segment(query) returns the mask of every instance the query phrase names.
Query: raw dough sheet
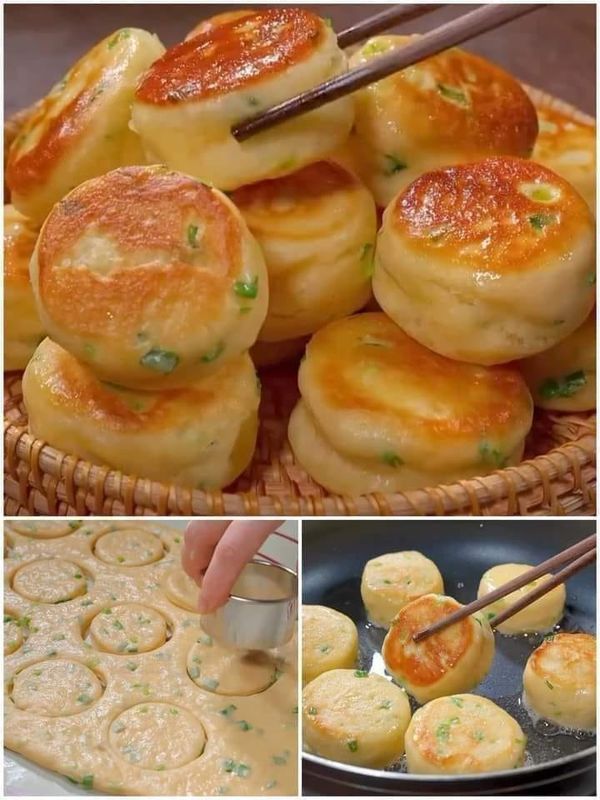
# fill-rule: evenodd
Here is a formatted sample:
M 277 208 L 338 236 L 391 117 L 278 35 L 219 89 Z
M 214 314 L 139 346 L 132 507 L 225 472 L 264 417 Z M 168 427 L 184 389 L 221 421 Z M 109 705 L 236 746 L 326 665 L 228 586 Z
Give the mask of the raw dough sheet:
M 246 654 L 224 650 L 202 631 L 194 606 L 197 589 L 180 568 L 181 531 L 167 525 L 143 521 L 122 522 L 16 521 L 5 524 L 5 653 L 5 727 L 6 747 L 77 782 L 81 787 L 109 793 L 142 795 L 297 795 L 297 673 L 295 639 L 282 649 L 264 654 Z

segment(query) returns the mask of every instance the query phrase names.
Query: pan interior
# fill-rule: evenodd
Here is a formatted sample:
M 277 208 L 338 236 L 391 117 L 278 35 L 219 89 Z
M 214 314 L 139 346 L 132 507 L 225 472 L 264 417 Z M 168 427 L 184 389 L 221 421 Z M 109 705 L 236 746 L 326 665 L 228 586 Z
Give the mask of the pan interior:
M 443 576 L 446 593 L 465 604 L 475 599 L 480 578 L 484 571 L 499 563 L 526 563 L 535 565 L 593 532 L 590 522 L 508 521 L 475 522 L 385 521 L 352 520 L 341 522 L 308 521 L 303 524 L 303 603 L 327 605 L 344 613 L 357 623 L 360 646 L 360 668 L 385 674 L 381 653 L 385 631 L 370 624 L 367 620 L 360 593 L 360 581 L 363 567 L 367 560 L 383 553 L 404 550 L 418 550 L 435 562 Z M 509 713 L 518 721 L 528 738 L 526 767 L 543 764 L 584 751 L 596 744 L 593 734 L 565 733 L 543 721 L 534 724 L 521 702 L 523 668 L 530 653 L 544 640 L 541 634 L 506 636 L 496 633 L 496 653 L 492 669 L 485 679 L 473 692 L 489 698 Z M 556 629 L 561 631 L 595 633 L 595 570 L 592 565 L 568 581 L 565 615 Z M 385 771 L 403 772 L 405 768 L 402 761 Z M 412 712 L 419 706 L 411 699 Z

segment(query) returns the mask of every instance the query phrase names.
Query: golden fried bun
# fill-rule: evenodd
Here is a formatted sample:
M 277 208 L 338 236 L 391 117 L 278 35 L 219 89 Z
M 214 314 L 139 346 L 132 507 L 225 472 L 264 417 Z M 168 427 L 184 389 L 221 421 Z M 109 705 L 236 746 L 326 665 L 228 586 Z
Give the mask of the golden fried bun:
M 263 368 L 277 365 L 298 358 L 304 351 L 307 341 L 307 337 L 300 337 L 295 339 L 272 342 L 258 340 L 249 351 L 254 364 L 258 368 Z
M 19 370 L 25 368 L 36 347 L 45 335 L 37 310 L 29 276 L 29 263 L 39 233 L 32 224 L 11 205 L 4 205 L 4 370 Z
M 212 31 L 222 25 L 252 16 L 257 12 L 249 9 L 239 9 L 241 10 L 228 11 L 215 15 L 207 19 L 201 20 L 185 37 L 186 41 L 199 35 Z
M 481 682 L 491 667 L 495 649 L 493 632 L 484 614 L 477 612 L 418 642 L 413 642 L 413 636 L 418 632 L 461 608 L 461 604 L 453 598 L 437 594 L 428 594 L 411 601 L 400 610 L 393 621 L 384 641 L 382 652 L 387 671 L 422 705 L 432 699 L 455 693 L 469 691 Z
M 43 323 L 52 338 L 92 368 L 100 378 L 136 389 L 180 388 L 220 368 L 222 364 L 246 351 L 254 342 L 265 317 L 268 303 L 267 275 L 261 250 L 234 205 L 224 194 L 189 177 L 158 165 L 122 168 L 80 185 L 52 210 L 42 229 L 31 264 L 31 277 Z
M 361 595 L 370 622 L 379 627 L 388 628 L 399 610 L 409 602 L 425 594 L 441 594 L 444 590 L 443 579 L 435 563 L 418 551 L 403 551 L 394 553 L 383 554 L 368 561 L 363 570 L 361 582 Z
M 503 634 L 515 634 L 539 632 L 546 633 L 554 628 L 563 616 L 566 597 L 565 584 L 561 584 L 537 600 L 496 627 Z M 480 581 L 477 598 L 481 598 L 531 569 L 531 565 L 509 563 L 497 565 L 486 571 Z M 544 575 L 519 589 L 485 607 L 483 611 L 490 621 L 540 585 L 550 580 L 551 575 Z
M 287 434 L 297 461 L 315 480 L 333 492 L 352 495 L 374 492 L 403 491 L 484 474 L 521 460 L 525 437 L 531 427 L 533 407 L 525 382 L 516 370 L 503 367 L 488 368 L 451 361 L 428 350 L 410 338 L 382 313 L 364 313 L 328 324 L 311 338 L 299 371 L 299 384 L 302 396 L 291 417 Z
M 541 717 L 567 729 L 593 731 L 596 727 L 596 640 L 594 636 L 584 633 L 559 633 L 547 638 L 531 655 L 526 664 L 523 679 L 524 689 L 523 702 L 534 718 Z
M 247 354 L 229 360 L 215 373 L 182 389 L 173 389 L 160 392 L 137 392 L 99 381 L 91 370 L 49 339 L 45 339 L 36 351 L 23 375 L 23 398 L 28 412 L 30 434 L 67 453 L 138 476 L 203 489 L 221 488 L 232 482 L 246 467 L 252 458 L 257 434 L 259 395 L 254 368 Z
M 323 757 L 359 766 L 381 768 L 389 765 L 404 755 L 404 738 L 411 716 L 410 704 L 404 691 L 380 675 L 368 673 L 364 671 L 336 669 L 322 674 L 306 686 L 303 691 L 303 740 L 310 750 Z
M 596 211 L 596 130 L 594 125 L 584 123 L 556 109 L 547 107 L 537 109 L 539 132 L 532 154 L 533 160 L 546 166 L 558 174 L 574 186 L 586 201 L 593 215 Z
M 131 28 L 118 30 L 101 41 L 80 59 L 54 87 L 29 118 L 11 148 L 6 169 L 6 180 L 11 192 L 11 199 L 16 208 L 36 223 L 42 222 L 56 202 L 63 198 L 71 189 L 84 181 L 124 165 L 146 163 L 139 139 L 129 126 L 131 103 L 138 78 L 164 52 L 164 48 L 156 36 L 142 30 Z
M 454 696 L 435 699 L 415 712 L 406 734 L 407 772 L 421 774 L 463 774 L 480 773 L 514 769 L 523 765 L 525 758 L 526 736 L 515 719 L 489 699 L 471 694 L 459 694 Z
M 332 161 L 322 161 L 310 165 L 290 175 L 240 188 L 232 194 L 231 199 L 241 212 L 251 232 L 262 247 L 269 277 L 269 309 L 258 339 L 266 341 L 281 341 L 313 333 L 332 319 L 343 317 L 363 307 L 371 297 L 371 276 L 377 225 L 375 206 L 371 195 L 354 174 Z
M 356 120 L 355 125 L 361 175 L 373 193 L 378 206 L 386 207 L 394 196 L 422 174 L 443 166 L 471 162 L 492 155 L 530 156 L 537 134 L 537 117 L 533 104 L 517 80 L 495 65 L 480 57 L 456 48 L 452 48 L 368 86 L 355 93 Z M 363 66 L 383 53 L 403 47 L 414 39 L 409 36 L 385 35 L 371 38 L 349 59 L 352 67 Z
M 443 169 L 421 176 L 386 208 L 376 250 L 373 292 L 385 312 L 410 335 L 434 351 L 455 359 L 487 365 L 502 363 L 546 350 L 581 326 L 593 307 L 596 292 L 591 277 L 595 271 L 595 238 L 593 217 L 580 195 L 562 178 L 534 162 L 511 158 L 491 158 L 476 163 Z
M 254 13 L 213 25 L 202 34 L 171 48 L 148 71 L 138 85 L 132 110 L 132 125 L 141 137 L 148 161 L 164 163 L 228 191 L 264 179 L 285 175 L 325 156 L 345 140 L 353 123 L 354 109 L 352 97 L 344 97 L 240 142 L 232 134 L 232 127 L 258 113 L 347 70 L 346 58 L 331 27 L 309 10 L 289 7 L 270 9 L 258 6 Z
M 348 668 L 354 666 L 358 657 L 358 636 L 356 626 L 350 618 L 338 611 L 324 606 L 314 605 L 302 605 L 302 660 L 303 682 L 308 683 L 322 673 L 330 670 Z
M 547 409 L 574 412 L 596 409 L 596 315 L 594 309 L 585 321 L 578 329 L 549 349 L 521 361 L 518 366 L 530 389 L 536 406 Z

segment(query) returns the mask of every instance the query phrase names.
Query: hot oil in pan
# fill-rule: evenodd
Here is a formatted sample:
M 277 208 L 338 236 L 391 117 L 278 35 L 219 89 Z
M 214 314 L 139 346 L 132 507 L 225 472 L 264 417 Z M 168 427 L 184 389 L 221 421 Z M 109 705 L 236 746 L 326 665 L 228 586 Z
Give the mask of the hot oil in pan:
M 522 674 L 528 657 L 544 638 L 543 634 L 529 634 L 508 636 L 495 632 L 496 651 L 492 669 L 481 684 L 471 692 L 490 698 L 517 720 L 528 739 L 525 766 L 545 763 L 580 751 L 595 744 L 596 738 L 594 733 L 579 731 L 567 731 L 543 720 L 534 721 L 522 703 Z M 367 620 L 360 593 L 360 579 L 352 579 L 330 588 L 319 601 L 348 615 L 357 625 L 359 640 L 359 662 L 358 667 L 388 677 L 381 653 L 386 631 L 373 625 Z M 564 618 L 554 631 L 595 633 L 591 627 L 583 628 L 574 621 L 571 604 L 578 599 L 572 595 L 567 598 Z M 447 593 L 455 597 L 461 602 L 468 602 L 469 598 L 463 595 L 464 583 L 446 586 Z M 384 771 L 406 772 L 405 758 L 403 757 Z M 419 707 L 413 698 L 409 697 L 413 714 Z

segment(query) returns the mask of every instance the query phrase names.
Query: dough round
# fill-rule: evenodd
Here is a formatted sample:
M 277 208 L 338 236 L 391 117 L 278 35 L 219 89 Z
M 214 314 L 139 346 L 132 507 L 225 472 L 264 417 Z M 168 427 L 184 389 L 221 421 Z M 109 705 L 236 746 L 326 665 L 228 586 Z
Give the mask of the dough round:
M 224 194 L 191 178 L 161 166 L 140 166 L 118 169 L 80 185 L 52 210 L 41 231 L 31 263 L 31 278 L 43 322 L 51 338 L 91 368 L 102 379 L 136 389 L 160 389 L 184 386 L 219 369 L 223 364 L 240 355 L 253 344 L 267 312 L 268 284 L 263 255 L 237 209 Z M 75 293 L 79 299 L 75 305 L 64 300 Z
M 100 650 L 107 652 L 121 654 L 142 653 L 156 649 L 165 643 L 167 639 L 167 625 L 163 616 L 153 608 L 138 603 L 125 603 L 106 608 L 96 615 L 90 624 L 89 633 L 94 646 Z
M 218 644 L 213 638 L 206 634 L 201 634 L 197 641 L 189 651 L 187 661 L 187 673 L 196 685 L 205 690 L 220 695 L 229 695 L 244 696 L 260 693 L 273 684 L 277 676 L 277 663 L 268 653 L 259 651 L 248 652 L 227 649 Z
M 356 664 L 358 657 L 358 635 L 355 623 L 347 616 L 336 610 L 324 606 L 314 605 L 302 605 L 302 661 L 303 683 L 308 683 L 324 672 L 336 669 L 350 668 Z
M 370 622 L 380 627 L 388 628 L 399 610 L 409 602 L 425 594 L 442 594 L 444 590 L 443 579 L 435 563 L 418 551 L 404 551 L 379 555 L 367 562 L 363 570 L 361 584 L 361 594 Z
M 377 222 L 374 202 L 368 191 L 352 173 L 332 161 L 320 161 L 282 178 L 264 181 L 239 189 L 231 195 L 264 252 L 269 278 L 269 310 L 258 338 L 265 341 L 282 341 L 313 333 L 332 319 L 343 317 L 363 307 L 371 297 L 371 278 Z
M 564 179 L 534 162 L 511 158 L 491 158 L 475 163 L 441 169 L 421 176 L 391 202 L 385 212 L 376 251 L 373 291 L 383 310 L 412 337 L 434 351 L 454 359 L 488 365 L 507 362 L 547 350 L 581 326 L 593 307 L 596 293 L 593 281 L 595 266 L 593 217 L 583 199 Z
M 79 520 L 67 521 L 60 520 L 26 521 L 16 520 L 9 523 L 10 529 L 14 532 L 27 537 L 35 539 L 48 539 L 59 538 L 71 534 L 81 527 L 83 523 Z
M 520 461 L 533 413 L 532 399 L 520 374 L 515 369 L 483 367 L 452 361 L 429 351 L 409 337 L 382 313 L 365 313 L 331 323 L 312 337 L 299 370 L 299 384 L 302 398 L 292 414 L 289 425 L 289 439 L 298 463 L 317 481 L 331 491 L 351 495 L 367 493 L 403 491 L 484 474 Z
M 307 340 L 305 336 L 300 338 L 284 341 L 275 342 L 257 341 L 250 350 L 250 355 L 254 364 L 258 368 L 265 368 L 296 359 L 304 352 Z
M 565 585 L 561 584 L 528 606 L 499 625 L 495 628 L 504 634 L 515 634 L 539 632 L 545 633 L 553 629 L 563 616 L 566 597 Z M 495 566 L 484 572 L 479 585 L 478 598 L 482 597 L 531 569 L 531 565 L 509 563 Z M 482 611 L 490 621 L 539 585 L 551 579 L 549 575 L 545 575 L 485 607 Z
M 134 566 L 142 566 L 159 560 L 164 554 L 164 547 L 161 538 L 141 528 L 123 526 L 119 526 L 117 530 L 102 534 L 96 541 L 94 547 L 95 557 L 108 564 L 127 567 Z
M 24 636 L 23 625 L 19 623 L 19 616 L 9 613 L 5 613 L 4 618 L 4 655 L 8 655 L 18 650 L 22 645 L 24 641 Z
M 6 170 L 6 178 L 15 207 L 35 222 L 41 223 L 54 205 L 74 187 L 86 180 L 123 165 L 146 163 L 139 140 L 129 126 L 131 103 L 138 78 L 165 50 L 157 37 L 143 30 L 129 28 L 113 32 L 85 54 L 53 88 L 26 121 L 10 150 Z M 71 314 L 79 302 L 70 306 L 68 310 Z
M 536 406 L 552 410 L 575 412 L 596 409 L 596 314 L 594 309 L 582 326 L 550 349 L 522 361 L 518 365 L 530 389 Z
M 356 109 L 355 135 L 359 168 L 380 207 L 385 207 L 395 195 L 424 173 L 443 166 L 471 162 L 493 155 L 530 156 L 537 135 L 537 118 L 533 104 L 517 80 L 490 62 L 457 48 L 452 48 L 370 85 L 354 94 Z M 414 39 L 408 36 L 386 35 L 371 38 L 351 57 L 350 66 L 363 66 L 381 54 L 403 47 Z
M 415 712 L 406 734 L 406 751 L 408 772 L 422 774 L 470 774 L 513 769 L 522 766 L 524 762 L 527 739 L 516 720 L 489 699 L 471 694 L 461 694 L 433 700 Z
M 592 731 L 596 729 L 596 638 L 590 634 L 580 633 L 559 633 L 546 639 L 530 656 L 526 665 L 523 678 L 524 690 L 523 703 L 534 714 L 568 729 Z
M 84 664 L 63 659 L 53 659 L 28 666 L 15 676 L 12 694 L 12 700 L 18 708 L 42 716 L 70 716 L 86 710 L 103 695 L 103 686 L 96 674 Z
M 193 38 L 198 35 L 213 31 L 222 25 L 252 16 L 257 12 L 247 9 L 239 9 L 241 10 L 228 11 L 217 14 L 207 19 L 203 19 L 185 36 L 185 41 Z
M 24 373 L 22 384 L 24 401 L 28 412 L 30 432 L 62 450 L 130 474 L 202 489 L 220 488 L 228 485 L 243 471 L 252 459 L 257 434 L 260 393 L 251 359 L 245 354 L 225 363 L 219 371 L 182 389 L 172 389 L 161 392 L 144 392 L 129 390 L 101 381 L 73 356 L 49 339 L 44 339 Z
M 410 705 L 405 692 L 380 675 L 366 673 L 360 670 L 335 669 L 321 674 L 303 689 L 303 734 L 306 745 L 318 755 L 334 760 L 365 767 L 386 767 L 404 754 L 404 739 L 411 715 Z
M 138 85 L 132 110 L 132 124 L 139 134 L 149 161 L 164 163 L 225 190 L 290 173 L 325 156 L 343 142 L 352 127 L 354 112 L 352 97 L 342 98 L 238 143 L 230 131 L 237 123 L 347 70 L 346 56 L 338 47 L 336 34 L 324 21 L 305 8 L 256 8 L 255 13 L 218 24 L 214 19 L 209 30 L 170 49 L 148 71 Z
M 79 565 L 73 562 L 59 558 L 43 558 L 28 563 L 18 569 L 14 575 L 12 583 L 14 591 L 29 600 L 39 603 L 55 604 L 67 601 L 83 595 L 87 592 L 86 576 Z
M 442 595 L 428 594 L 410 602 L 398 612 L 385 638 L 382 653 L 386 668 L 401 685 L 420 703 L 457 692 L 469 691 L 481 682 L 491 667 L 495 650 L 494 635 L 483 612 L 477 612 L 464 619 L 417 643 L 413 641 L 414 634 L 462 607 L 455 599 Z
M 181 567 L 175 567 L 166 574 L 163 583 L 163 589 L 170 602 L 179 607 L 192 612 L 198 613 L 198 604 L 199 588 L 192 578 L 187 575 Z
M 189 763 L 203 754 L 206 743 L 206 734 L 200 721 L 189 711 L 184 708 L 166 703 L 153 702 L 136 705 L 119 714 L 111 724 L 109 731 L 109 740 L 111 748 L 127 763 L 143 769 L 159 770 L 177 768 Z
M 539 127 L 539 131 L 532 154 L 533 160 L 546 166 L 569 182 L 580 193 L 587 203 L 592 213 L 596 214 L 596 129 L 594 125 L 583 123 L 555 108 L 538 107 L 537 111 Z
M 29 275 L 29 262 L 34 249 L 38 233 L 33 225 L 11 205 L 4 205 L 4 370 L 24 369 L 40 341 L 44 338 L 44 331 L 38 315 Z

